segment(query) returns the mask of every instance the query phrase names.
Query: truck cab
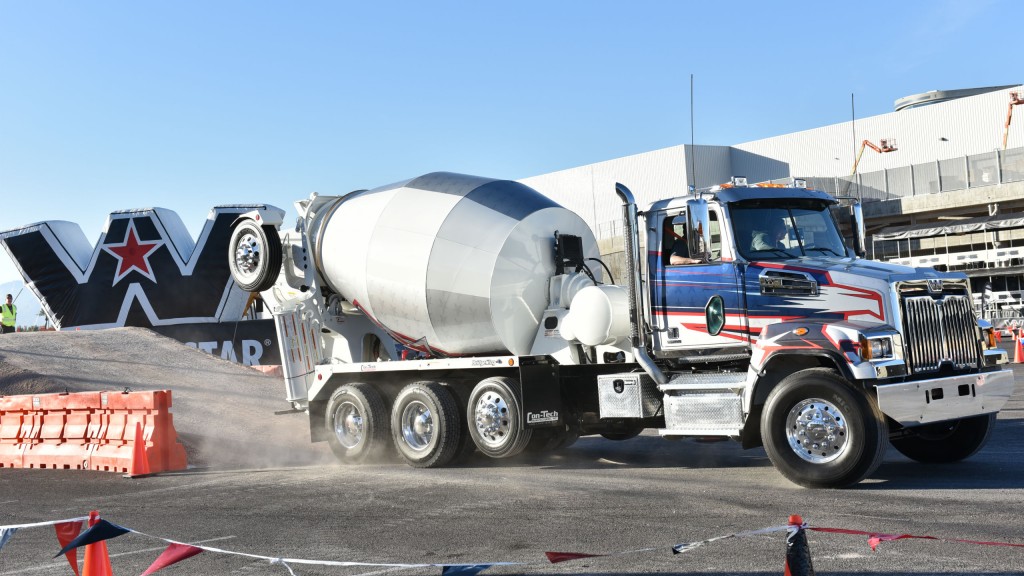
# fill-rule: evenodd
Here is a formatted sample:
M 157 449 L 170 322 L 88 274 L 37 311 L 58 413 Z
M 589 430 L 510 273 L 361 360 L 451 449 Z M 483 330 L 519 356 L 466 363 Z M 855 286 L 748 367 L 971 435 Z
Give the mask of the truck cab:
M 830 210 L 838 201 L 822 192 L 789 188 L 730 187 L 716 192 L 706 204 L 708 234 L 707 249 L 680 264 L 672 264 L 671 249 L 686 245 L 688 209 L 696 204 L 684 197 L 655 202 L 646 213 L 648 244 L 647 272 L 650 282 L 651 315 L 656 349 L 662 357 L 699 362 L 711 355 L 748 355 L 762 328 L 783 319 L 806 316 L 882 320 L 877 300 L 863 311 L 843 310 L 822 293 L 814 272 L 825 264 L 842 263 L 850 265 L 857 259 L 852 249 L 846 247 Z M 709 305 L 715 295 L 721 299 L 723 325 L 709 331 Z M 704 240 L 700 237 L 688 239 L 698 243 Z M 858 300 L 853 307 L 865 308 Z M 697 218 L 691 228 L 701 225 Z
M 717 188 L 699 196 L 658 201 L 637 217 L 637 228 L 644 228 L 648 245 L 638 300 L 646 300 L 644 323 L 648 324 L 651 362 L 643 366 L 663 399 L 666 437 L 727 436 L 740 440 L 746 448 L 763 444 L 776 467 L 794 482 L 809 486 L 837 486 L 859 481 L 879 464 L 888 441 L 908 457 L 930 463 L 963 459 L 983 446 L 998 410 L 1013 391 L 1013 375 L 1003 368 L 1005 353 L 996 347 L 991 325 L 973 316 L 969 283 L 964 275 L 863 260 L 845 243 L 834 215 L 838 200 L 823 192 L 801 188 L 734 185 Z M 860 233 L 852 244 L 863 247 L 863 223 L 856 209 L 852 228 Z M 683 250 L 686 258 L 671 258 Z

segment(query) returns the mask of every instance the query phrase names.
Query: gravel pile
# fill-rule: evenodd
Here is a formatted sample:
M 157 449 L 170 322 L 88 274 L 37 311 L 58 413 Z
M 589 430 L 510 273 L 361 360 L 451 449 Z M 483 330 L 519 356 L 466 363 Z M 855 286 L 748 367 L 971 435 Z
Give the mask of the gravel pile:
M 275 416 L 274 411 L 288 410 L 282 380 L 188 347 L 179 342 L 142 328 L 120 328 L 108 330 L 19 333 L 0 336 L 0 395 L 116 390 L 172 390 L 172 412 L 180 442 L 185 445 L 190 465 L 220 469 L 259 468 L 334 463 L 326 443 L 310 443 L 307 416 L 298 412 Z

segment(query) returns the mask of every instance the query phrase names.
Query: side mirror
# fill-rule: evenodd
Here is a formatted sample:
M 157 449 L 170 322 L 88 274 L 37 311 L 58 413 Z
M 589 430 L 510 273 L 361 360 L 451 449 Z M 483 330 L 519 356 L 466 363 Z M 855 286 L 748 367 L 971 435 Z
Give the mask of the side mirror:
M 698 258 L 706 262 L 711 260 L 710 218 L 707 201 L 703 199 L 693 199 L 687 201 L 687 242 L 690 255 L 694 258 Z
M 867 253 L 866 244 L 866 237 L 865 222 L 861 203 L 855 203 L 852 207 L 852 216 L 851 227 L 854 231 L 855 241 L 854 250 L 856 255 L 861 258 L 865 257 Z

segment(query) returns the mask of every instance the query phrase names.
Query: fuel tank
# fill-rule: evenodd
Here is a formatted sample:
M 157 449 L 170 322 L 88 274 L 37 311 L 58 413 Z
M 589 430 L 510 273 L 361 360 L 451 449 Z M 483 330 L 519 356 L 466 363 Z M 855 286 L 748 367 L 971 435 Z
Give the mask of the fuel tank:
M 320 205 L 314 214 L 305 214 L 307 237 L 314 265 L 326 283 L 406 346 L 440 355 L 468 355 L 494 353 L 528 354 L 544 310 L 549 306 L 549 280 L 555 273 L 555 233 L 580 236 L 585 257 L 598 258 L 598 246 L 592 231 L 581 217 L 525 185 L 511 181 L 440 172 L 379 188 L 347 194 Z M 600 266 L 591 266 L 596 279 L 600 280 Z

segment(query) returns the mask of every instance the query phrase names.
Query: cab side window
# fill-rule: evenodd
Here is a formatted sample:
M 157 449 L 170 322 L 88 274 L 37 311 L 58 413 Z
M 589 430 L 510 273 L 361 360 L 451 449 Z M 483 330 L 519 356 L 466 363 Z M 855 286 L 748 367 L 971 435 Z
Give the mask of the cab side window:
M 705 261 L 692 257 L 689 253 L 686 237 L 685 212 L 676 215 L 667 217 L 662 221 L 663 238 L 661 250 L 663 265 L 668 266 L 705 263 Z M 721 231 L 719 218 L 717 212 L 712 211 L 709 215 L 710 219 L 710 261 L 718 261 L 721 256 Z
M 709 215 L 710 221 L 710 249 L 711 261 L 718 261 L 721 257 L 721 248 L 722 244 L 721 233 L 721 228 L 718 214 L 716 211 L 712 210 Z
M 678 265 L 679 258 L 689 258 L 685 234 L 685 224 L 680 223 L 685 220 L 685 212 L 678 215 L 669 216 L 664 219 L 662 223 L 662 240 L 661 253 L 662 263 L 664 266 L 673 265 Z M 677 257 L 677 263 L 673 264 L 671 259 L 674 253 Z M 675 219 L 676 223 L 672 223 Z

